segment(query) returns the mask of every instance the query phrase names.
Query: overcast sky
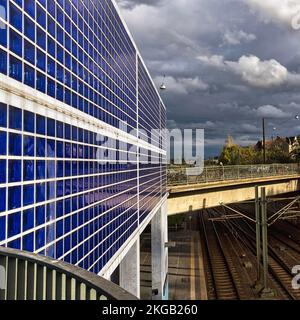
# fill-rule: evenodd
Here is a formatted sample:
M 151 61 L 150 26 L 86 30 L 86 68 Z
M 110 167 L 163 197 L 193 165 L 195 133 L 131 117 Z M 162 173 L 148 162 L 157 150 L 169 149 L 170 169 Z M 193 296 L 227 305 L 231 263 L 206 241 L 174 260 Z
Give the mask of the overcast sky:
M 294 120 L 294 116 L 300 112 L 300 0 L 117 0 L 127 23 L 152 76 L 158 86 L 162 80 L 162 75 L 166 74 L 167 91 L 163 92 L 163 98 L 167 107 L 169 128 L 205 128 L 206 156 L 217 155 L 227 136 L 230 133 L 238 143 L 245 145 L 256 142 L 261 137 L 261 117 L 267 117 L 267 134 L 269 139 L 273 135 L 300 135 L 300 121 Z M 277 131 L 272 130 L 277 126 Z

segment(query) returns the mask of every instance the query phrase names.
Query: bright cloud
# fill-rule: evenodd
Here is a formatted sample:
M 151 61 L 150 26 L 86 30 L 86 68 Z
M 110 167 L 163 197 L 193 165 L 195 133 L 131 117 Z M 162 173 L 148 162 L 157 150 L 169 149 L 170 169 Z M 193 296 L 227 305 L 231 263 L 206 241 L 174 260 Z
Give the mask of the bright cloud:
M 280 118 L 285 118 L 289 116 L 288 114 L 282 111 L 282 110 L 271 105 L 264 105 L 266 106 L 262 106 L 257 109 L 257 113 L 259 117 Z
M 243 56 L 237 61 L 227 61 L 221 56 L 213 56 L 209 57 L 205 56 L 201 56 L 197 58 L 203 63 L 209 66 L 217 67 L 221 67 L 240 76 L 243 80 L 249 84 L 254 87 L 259 87 L 266 88 L 274 86 L 278 86 L 288 81 L 289 77 L 293 77 L 296 75 L 289 74 L 288 70 L 277 61 L 274 59 L 263 61 L 255 56 Z
M 223 36 L 223 40 L 224 44 L 233 45 L 238 45 L 242 43 L 249 43 L 257 39 L 255 35 L 251 33 L 247 33 L 242 30 L 229 31 L 229 30 L 225 32 Z
M 261 12 L 265 20 L 272 20 L 272 21 L 284 23 L 290 26 L 294 26 L 300 23 L 300 5 L 299 0 L 245 0 L 251 7 Z

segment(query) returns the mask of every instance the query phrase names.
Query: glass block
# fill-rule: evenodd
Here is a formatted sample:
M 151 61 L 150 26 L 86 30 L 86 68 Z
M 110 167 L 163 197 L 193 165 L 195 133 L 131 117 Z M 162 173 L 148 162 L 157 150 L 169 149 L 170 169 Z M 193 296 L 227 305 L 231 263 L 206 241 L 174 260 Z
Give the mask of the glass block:
M 0 127 L 2 127 L 6 128 L 7 126 L 7 105 L 3 103 L 0 103 Z
M 34 226 L 34 208 L 27 210 L 23 212 L 23 231 L 26 231 L 32 229 Z
M 4 216 L 0 217 L 0 241 L 1 241 L 5 240 L 6 236 L 6 218 L 7 217 Z
M 16 182 L 20 182 L 21 180 L 21 164 L 22 164 L 21 160 L 9 160 L 8 165 L 9 173 L 8 177 L 8 181 L 9 183 Z
M 34 203 L 34 185 L 24 185 L 23 190 L 23 205 L 26 206 L 30 205 Z
M 9 136 L 9 154 L 15 156 L 21 156 L 22 154 L 22 136 L 18 134 L 12 133 L 10 133 Z
M 0 160 L 0 183 L 6 183 L 6 160 Z
M 12 187 L 8 188 L 8 209 L 11 210 L 18 208 L 21 206 L 21 187 L 19 186 L 14 186 L 16 187 Z
M 10 24 L 20 31 L 21 33 L 22 31 L 23 17 L 21 11 L 14 5 L 10 2 Z
M 21 231 L 21 214 L 22 213 L 18 212 L 16 213 L 15 213 L 8 215 L 8 237 L 12 237 L 20 233 Z
M 33 88 L 35 88 L 35 72 L 34 68 L 30 67 L 29 65 L 25 64 L 24 67 L 24 84 L 25 84 Z
M 35 246 L 36 250 L 37 250 L 43 247 L 44 245 L 45 247 L 45 228 L 42 228 L 38 230 L 35 233 Z
M 6 155 L 7 153 L 7 136 L 6 132 L 0 131 L 0 155 Z
M 35 180 L 35 170 L 34 161 L 29 160 L 25 160 L 24 162 L 23 173 L 23 177 L 25 181 Z
M 45 223 L 45 206 L 40 206 L 35 209 L 35 225 L 37 226 L 41 225 Z
M 7 246 L 10 248 L 20 250 L 21 248 L 21 242 L 20 238 L 15 240 L 14 240 L 10 242 L 9 242 Z
M 10 54 L 9 60 L 10 58 L 9 67 L 9 73 L 10 77 L 14 78 L 16 80 L 21 82 L 22 80 L 23 69 L 22 66 L 22 61 L 18 59 L 11 55 Z
M 0 73 L 7 75 L 7 61 L 8 57 L 7 56 L 7 52 L 3 51 L 5 50 L 0 49 Z
M 34 128 L 35 122 L 35 117 L 34 113 L 28 111 L 24 111 L 24 131 L 30 132 L 34 133 L 35 131 L 35 126 Z
M 29 156 L 33 157 L 34 155 L 35 150 L 34 137 L 32 136 L 28 136 L 24 135 L 23 140 L 24 151 L 23 152 L 24 156 Z
M 31 234 L 28 234 L 24 236 L 23 237 L 22 243 L 23 247 L 23 250 L 26 251 L 33 252 L 34 250 L 34 233 L 29 233 Z
M 9 109 L 9 128 L 18 130 L 22 130 L 22 109 L 17 108 L 10 106 Z
M 44 179 L 45 179 L 45 169 L 46 171 L 45 161 L 36 161 L 36 178 L 37 180 Z
M 46 187 L 45 183 L 40 183 L 42 184 L 37 184 L 36 187 L 36 202 L 44 202 L 46 200 L 45 187 Z
M 45 146 L 46 140 L 43 138 L 36 138 L 36 156 L 39 157 L 45 157 L 45 148 L 46 148 Z

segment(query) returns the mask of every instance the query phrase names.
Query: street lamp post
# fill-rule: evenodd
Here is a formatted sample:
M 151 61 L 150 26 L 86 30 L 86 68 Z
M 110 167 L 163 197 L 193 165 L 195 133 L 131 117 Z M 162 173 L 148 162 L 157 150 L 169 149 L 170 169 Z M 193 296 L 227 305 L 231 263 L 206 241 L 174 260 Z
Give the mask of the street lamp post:
M 263 137 L 263 163 L 266 164 L 266 146 L 265 142 L 266 144 L 265 133 L 265 118 L 263 118 L 262 121 Z

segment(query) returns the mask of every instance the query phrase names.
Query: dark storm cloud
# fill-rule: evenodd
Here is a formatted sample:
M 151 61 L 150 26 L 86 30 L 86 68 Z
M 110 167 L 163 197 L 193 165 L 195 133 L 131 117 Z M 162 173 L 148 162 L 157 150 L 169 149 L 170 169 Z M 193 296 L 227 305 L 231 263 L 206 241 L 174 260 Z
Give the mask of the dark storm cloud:
M 288 19 L 293 16 L 294 8 L 289 7 L 289 2 L 278 0 L 191 0 L 184 1 L 180 0 L 148 1 L 118 0 L 122 6 L 122 11 L 142 55 L 157 85 L 161 83 L 163 74 L 166 74 L 166 83 L 168 90 L 162 93 L 168 112 L 168 126 L 183 128 L 205 128 L 207 155 L 220 149 L 228 134 L 232 134 L 237 141 L 243 144 L 253 143 L 261 137 L 261 116 L 267 117 L 267 135 L 295 135 L 300 133 L 300 122 L 293 120 L 294 114 L 300 114 L 300 32 L 292 29 Z M 274 132 L 273 127 L 279 128 Z

